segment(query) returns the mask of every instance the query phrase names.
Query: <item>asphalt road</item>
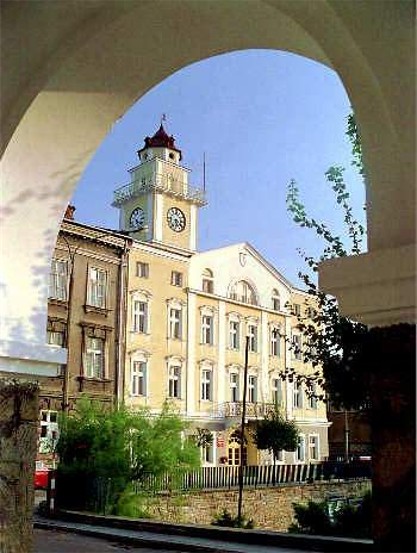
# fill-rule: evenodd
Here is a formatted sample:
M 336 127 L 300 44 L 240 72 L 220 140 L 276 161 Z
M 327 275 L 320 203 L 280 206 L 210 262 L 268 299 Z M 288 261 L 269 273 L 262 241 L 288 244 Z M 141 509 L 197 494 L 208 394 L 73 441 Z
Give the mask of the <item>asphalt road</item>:
M 158 549 L 153 549 L 146 547 L 140 548 L 133 546 L 112 543 L 106 540 L 64 532 L 39 529 L 34 529 L 34 536 L 35 540 L 33 553 L 152 553 L 156 551 L 160 553 L 168 553 L 168 550 Z M 179 551 L 175 552 L 169 549 L 169 553 L 182 553 Z

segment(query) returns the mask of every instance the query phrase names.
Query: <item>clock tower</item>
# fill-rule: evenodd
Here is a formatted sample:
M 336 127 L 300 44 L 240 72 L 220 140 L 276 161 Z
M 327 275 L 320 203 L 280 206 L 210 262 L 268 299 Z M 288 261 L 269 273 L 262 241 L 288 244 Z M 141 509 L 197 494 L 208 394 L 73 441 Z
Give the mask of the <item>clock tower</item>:
M 197 216 L 198 208 L 206 204 L 203 191 L 191 186 L 188 181 L 190 170 L 180 165 L 182 154 L 175 144 L 174 136 L 168 136 L 162 124 L 152 137 L 146 137 L 143 148 L 138 151 L 140 164 L 129 170 L 131 178 L 130 183 L 116 190 L 112 205 L 120 209 L 119 226 L 120 230 L 129 232 L 132 237 L 139 240 L 167 245 L 187 250 L 195 251 L 197 247 Z

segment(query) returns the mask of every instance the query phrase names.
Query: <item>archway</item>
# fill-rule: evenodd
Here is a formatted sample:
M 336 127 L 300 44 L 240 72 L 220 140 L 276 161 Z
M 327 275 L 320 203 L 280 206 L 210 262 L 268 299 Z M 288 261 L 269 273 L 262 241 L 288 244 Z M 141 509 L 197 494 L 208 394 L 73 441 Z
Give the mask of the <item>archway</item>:
M 368 174 L 368 212 L 369 254 L 361 258 L 330 263 L 324 271 L 323 283 L 341 297 L 342 310 L 378 325 L 415 320 L 414 216 L 415 212 L 413 3 L 409 2 L 368 2 L 257 0 L 242 5 L 231 0 L 161 2 L 106 2 L 82 3 L 74 1 L 56 3 L 10 2 L 2 3 L 3 77 L 2 81 L 3 147 L 2 177 L 3 181 L 1 352 L 3 370 L 24 373 L 51 372 L 64 360 L 45 346 L 46 312 L 46 286 L 50 258 L 60 221 L 79 175 L 110 127 L 138 97 L 169 74 L 192 62 L 224 52 L 249 48 L 282 49 L 300 54 L 331 66 L 339 74 L 351 99 L 360 125 Z

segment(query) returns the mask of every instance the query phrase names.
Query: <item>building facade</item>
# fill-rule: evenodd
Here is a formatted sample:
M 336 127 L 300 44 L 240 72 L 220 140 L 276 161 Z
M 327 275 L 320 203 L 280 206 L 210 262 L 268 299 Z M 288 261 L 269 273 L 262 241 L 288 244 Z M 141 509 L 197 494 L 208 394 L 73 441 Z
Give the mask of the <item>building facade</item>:
M 168 136 L 162 125 L 154 136 L 146 138 L 144 147 L 138 152 L 140 164 L 130 170 L 131 182 L 115 191 L 113 205 L 120 210 L 120 230 L 129 233 L 134 239 L 129 255 L 129 266 L 124 394 L 126 404 L 133 408 L 146 407 L 157 413 L 165 401 L 169 401 L 197 429 L 206 429 L 212 433 L 212 445 L 205 447 L 202 453 L 205 465 L 271 463 L 270 456 L 257 450 L 251 438 L 251 423 L 278 405 L 282 413 L 297 422 L 301 434 L 300 446 L 296 452 L 283 452 L 278 462 L 316 462 L 328 457 L 328 423 L 324 403 L 308 397 L 304 389 L 281 379 L 280 374 L 289 365 L 304 373 L 314 369 L 301 361 L 302 337 L 296 328 L 297 318 L 291 313 L 307 309 L 311 299 L 307 294 L 295 288 L 247 242 L 201 253 L 197 252 L 198 209 L 205 204 L 204 192 L 189 185 L 189 170 L 180 165 L 182 155 L 172 136 Z M 248 429 L 245 436 L 244 458 L 240 459 L 238 432 L 241 423 L 246 348 L 247 352 L 247 413 Z
M 67 363 L 61 366 L 61 373 L 54 377 L 46 376 L 38 378 L 40 386 L 40 426 L 39 449 L 40 457 L 48 458 L 58 435 L 58 412 L 63 411 L 70 412 L 75 406 L 76 400 L 83 394 L 109 404 L 122 398 L 122 372 L 125 319 L 127 253 L 131 239 L 113 232 L 78 223 L 73 220 L 73 208 L 69 206 L 62 224 L 52 261 L 49 285 L 47 341 L 52 347 L 68 349 Z

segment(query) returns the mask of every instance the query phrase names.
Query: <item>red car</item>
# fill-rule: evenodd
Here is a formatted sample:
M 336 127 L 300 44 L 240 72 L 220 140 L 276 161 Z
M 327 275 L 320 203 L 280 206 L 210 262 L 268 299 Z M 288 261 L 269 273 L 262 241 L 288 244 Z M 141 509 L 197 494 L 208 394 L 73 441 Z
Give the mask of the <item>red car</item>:
M 35 489 L 47 489 L 48 485 L 49 475 L 49 468 L 45 465 L 43 461 L 36 461 L 36 465 L 34 479 L 34 485 Z

